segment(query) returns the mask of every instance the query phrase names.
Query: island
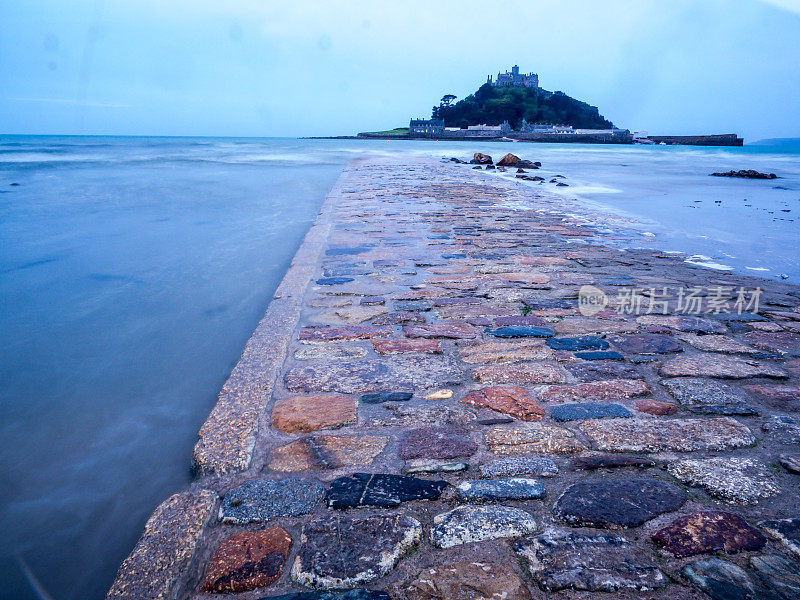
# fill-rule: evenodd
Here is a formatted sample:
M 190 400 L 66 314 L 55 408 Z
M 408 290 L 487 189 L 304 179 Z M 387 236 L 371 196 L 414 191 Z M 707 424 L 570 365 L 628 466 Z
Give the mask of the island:
M 735 134 L 680 136 L 653 136 L 617 127 L 601 115 L 597 107 L 572 97 L 561 91 L 549 91 L 540 87 L 538 74 L 532 73 L 521 73 L 515 64 L 510 71 L 499 73 L 494 80 L 490 74 L 477 91 L 456 102 L 456 95 L 445 94 L 438 105 L 434 106 L 430 119 L 411 118 L 408 126 L 381 131 L 358 133 L 357 139 L 469 140 L 569 143 L 692 145 L 723 146 L 742 146 L 743 140 Z

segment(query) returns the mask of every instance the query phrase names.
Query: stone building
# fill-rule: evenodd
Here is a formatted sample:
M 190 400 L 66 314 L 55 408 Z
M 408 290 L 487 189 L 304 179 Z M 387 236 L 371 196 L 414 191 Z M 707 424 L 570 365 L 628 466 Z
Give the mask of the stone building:
M 496 80 L 492 82 L 492 75 L 487 76 L 487 83 L 496 86 L 509 86 L 530 87 L 539 88 L 538 74 L 533 73 L 521 74 L 517 65 L 513 65 L 511 72 L 498 73 Z
M 411 119 L 409 127 L 409 135 L 419 137 L 436 137 L 441 136 L 445 128 L 445 122 L 441 119 Z

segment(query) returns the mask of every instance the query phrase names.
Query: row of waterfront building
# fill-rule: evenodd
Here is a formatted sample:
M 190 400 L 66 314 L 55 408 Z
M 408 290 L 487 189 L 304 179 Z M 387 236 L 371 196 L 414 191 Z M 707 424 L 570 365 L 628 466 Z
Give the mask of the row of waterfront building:
M 572 136 L 593 136 L 598 138 L 609 138 L 623 142 L 633 140 L 630 131 L 626 129 L 577 129 L 567 125 L 537 124 L 529 123 L 523 120 L 519 130 L 513 130 L 507 120 L 500 125 L 489 125 L 483 124 L 459 128 L 455 127 L 446 127 L 443 119 L 411 119 L 409 126 L 409 136 L 414 137 L 434 139 L 473 138 L 535 139 L 539 136 L 547 137 L 554 136 L 568 138 L 563 141 L 571 141 Z

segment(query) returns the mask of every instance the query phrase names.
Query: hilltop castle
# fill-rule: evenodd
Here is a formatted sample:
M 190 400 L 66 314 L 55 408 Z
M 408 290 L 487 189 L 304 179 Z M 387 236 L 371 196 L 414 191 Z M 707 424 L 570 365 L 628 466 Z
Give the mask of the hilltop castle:
M 496 80 L 492 82 L 492 75 L 487 76 L 487 83 L 496 86 L 509 86 L 530 87 L 539 88 L 538 75 L 534 73 L 520 74 L 518 65 L 513 65 L 511 72 L 498 73 Z

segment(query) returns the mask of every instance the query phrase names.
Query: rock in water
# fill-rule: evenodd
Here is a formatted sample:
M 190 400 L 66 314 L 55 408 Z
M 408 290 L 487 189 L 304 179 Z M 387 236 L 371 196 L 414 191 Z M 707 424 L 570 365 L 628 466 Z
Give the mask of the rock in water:
M 447 548 L 467 543 L 500 538 L 518 537 L 534 532 L 536 525 L 533 516 L 522 510 L 515 508 L 503 506 L 470 507 L 462 506 L 445 513 L 437 515 L 434 519 L 434 524 L 431 530 L 431 540 L 434 545 L 440 548 Z
M 574 526 L 621 527 L 637 527 L 660 514 L 677 510 L 687 501 L 686 493 L 680 488 L 674 485 L 656 480 L 641 478 L 630 479 L 608 479 L 578 482 L 569 487 L 556 502 L 553 512 L 555 516 Z
M 409 600 L 522 600 L 530 600 L 530 593 L 521 578 L 507 565 L 478 562 L 462 562 L 455 564 L 423 570 L 405 589 L 405 597 Z
M 742 170 L 735 171 L 733 170 L 725 172 L 716 172 L 711 174 L 711 176 L 755 179 L 774 179 L 778 177 L 773 173 L 763 173 L 750 169 Z
M 220 544 L 211 560 L 202 585 L 204 591 L 222 593 L 238 593 L 270 585 L 280 577 L 291 546 L 291 537 L 282 527 L 270 527 L 264 530 L 242 532 L 228 537 Z
M 491 156 L 480 153 L 474 153 L 473 158 L 470 162 L 474 164 L 492 164 L 493 162 Z
M 325 515 L 314 518 L 303 525 L 301 545 L 292 568 L 292 578 L 298 584 L 324 589 L 346 589 L 380 578 L 394 568 L 402 555 L 421 541 L 423 527 L 417 520 L 402 514 L 382 514 L 361 518 Z
M 627 588 L 641 590 L 649 590 L 666 585 L 667 579 L 655 565 L 646 558 L 641 551 L 622 537 L 614 535 L 585 535 L 564 531 L 549 531 L 544 534 L 531 539 L 518 540 L 515 544 L 515 551 L 526 560 L 532 577 L 543 588 L 548 591 L 567 589 L 610 592 Z
M 365 506 L 394 507 L 404 502 L 415 500 L 437 500 L 449 483 L 445 481 L 430 481 L 411 477 L 389 474 L 356 473 L 348 476 L 339 478 L 332 481 L 326 497 L 329 508 L 349 508 Z
M 513 167 L 517 166 L 521 159 L 515 155 L 508 153 L 497 162 L 497 166 L 509 167 Z
M 677 558 L 719 551 L 730 553 L 759 550 L 765 545 L 766 539 L 759 531 L 751 526 L 741 516 L 721 511 L 705 511 L 684 516 L 677 519 L 652 535 L 653 539 Z

